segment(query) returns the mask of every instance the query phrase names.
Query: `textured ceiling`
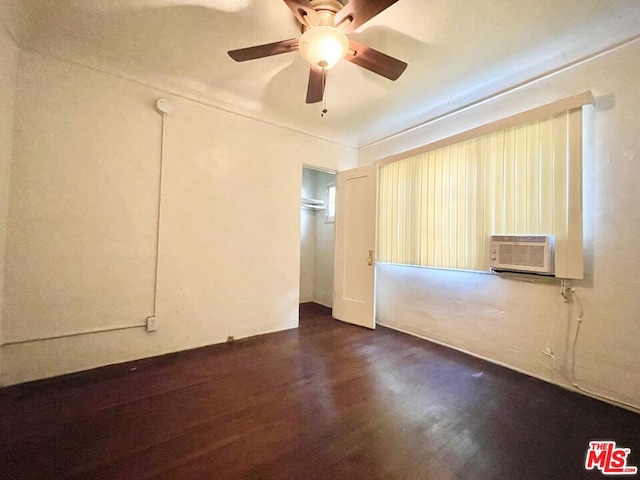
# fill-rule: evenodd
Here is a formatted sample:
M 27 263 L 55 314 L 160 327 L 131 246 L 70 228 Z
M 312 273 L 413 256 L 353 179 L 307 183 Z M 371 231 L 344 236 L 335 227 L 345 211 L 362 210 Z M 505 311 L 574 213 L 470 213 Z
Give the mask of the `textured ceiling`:
M 0 19 L 22 47 L 112 72 L 162 89 L 192 97 L 224 109 L 358 148 L 549 72 L 611 46 L 640 35 L 640 0 L 401 0 L 358 29 L 351 38 L 409 63 L 408 69 L 395 83 L 344 61 L 330 71 L 326 90 L 328 114 L 320 118 L 320 104 L 305 105 L 308 66 L 297 52 L 237 64 L 227 56 L 226 51 L 300 36 L 296 22 L 283 0 L 0 0 Z

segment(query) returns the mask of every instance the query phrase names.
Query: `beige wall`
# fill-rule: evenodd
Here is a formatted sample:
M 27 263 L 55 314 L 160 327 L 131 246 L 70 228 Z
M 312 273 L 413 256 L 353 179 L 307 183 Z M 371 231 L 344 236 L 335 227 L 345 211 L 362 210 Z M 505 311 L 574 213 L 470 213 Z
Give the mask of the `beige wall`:
M 21 51 L 17 95 L 6 260 L 5 310 L 2 326 L 3 343 L 115 326 L 141 325 L 153 313 L 156 252 L 158 256 L 158 331 L 151 334 L 140 328 L 4 346 L 1 384 L 10 384 L 223 341 L 229 336 L 242 337 L 295 327 L 298 319 L 301 167 L 303 159 L 328 168 L 345 169 L 357 163 L 354 150 L 174 97 L 175 113 L 165 118 L 160 241 L 156 243 L 162 131 L 162 118 L 152 106 L 161 93 L 135 83 L 35 53 Z
M 18 54 L 18 49 L 13 40 L 0 23 L 0 113 L 0 161 L 0 339 L 2 335 L 4 302 L 5 251 L 7 232 L 6 228 L 10 190 L 10 175 L 13 145 L 12 137 L 14 116 L 14 107 Z M 2 353 L 0 349 L 0 376 L 2 371 Z
M 300 286 L 299 303 L 313 302 L 314 284 L 314 260 L 316 224 L 316 215 L 315 211 L 307 209 L 301 209 L 301 247 L 300 270 Z M 302 189 L 301 196 L 305 198 L 315 199 L 315 186 L 316 170 L 307 168 L 303 168 L 302 175 Z
M 596 97 L 593 122 L 591 126 L 593 155 L 586 158 L 584 170 L 585 280 L 574 282 L 577 296 L 571 304 L 561 302 L 559 285 L 531 284 L 497 278 L 486 274 L 386 265 L 378 265 L 378 319 L 381 323 L 458 348 L 565 386 L 571 386 L 571 347 L 580 311 L 584 312 L 576 353 L 575 373 L 579 386 L 640 408 L 639 320 L 640 300 L 640 255 L 637 248 L 640 235 L 640 161 L 640 89 L 640 40 L 468 110 L 360 150 L 359 161 L 363 165 L 515 113 L 590 89 Z M 556 354 L 556 367 L 553 371 L 541 363 L 545 346 L 551 346 Z

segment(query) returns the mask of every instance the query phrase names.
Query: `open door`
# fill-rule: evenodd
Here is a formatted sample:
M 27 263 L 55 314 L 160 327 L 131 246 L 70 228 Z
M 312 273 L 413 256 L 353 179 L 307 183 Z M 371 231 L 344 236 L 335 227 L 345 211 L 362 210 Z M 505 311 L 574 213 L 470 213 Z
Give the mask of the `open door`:
M 333 318 L 372 329 L 375 325 L 375 252 L 376 203 L 377 181 L 377 164 L 337 173 L 337 180 L 335 261 Z

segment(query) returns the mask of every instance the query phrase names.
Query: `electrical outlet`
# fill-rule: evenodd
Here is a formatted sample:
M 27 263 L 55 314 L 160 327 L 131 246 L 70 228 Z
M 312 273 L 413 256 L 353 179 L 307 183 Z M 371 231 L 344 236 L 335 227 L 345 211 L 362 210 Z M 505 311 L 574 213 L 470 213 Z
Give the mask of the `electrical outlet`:
M 158 327 L 157 322 L 157 317 L 153 316 L 147 318 L 146 323 L 146 327 L 148 332 L 156 331 Z

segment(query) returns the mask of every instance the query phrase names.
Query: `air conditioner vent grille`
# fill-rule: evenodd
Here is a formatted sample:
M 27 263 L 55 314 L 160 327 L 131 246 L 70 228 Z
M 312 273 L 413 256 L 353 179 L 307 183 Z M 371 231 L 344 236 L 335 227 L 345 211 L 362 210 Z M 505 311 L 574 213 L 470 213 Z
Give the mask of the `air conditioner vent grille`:
M 501 245 L 498 252 L 500 264 L 537 267 L 544 268 L 544 246 L 512 245 Z
M 553 236 L 512 236 L 496 235 L 491 237 L 490 242 L 490 266 L 495 269 L 511 269 L 525 272 L 548 273 L 553 273 Z

